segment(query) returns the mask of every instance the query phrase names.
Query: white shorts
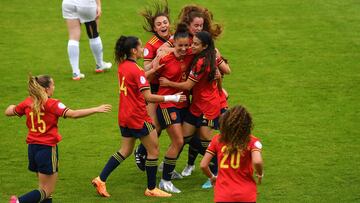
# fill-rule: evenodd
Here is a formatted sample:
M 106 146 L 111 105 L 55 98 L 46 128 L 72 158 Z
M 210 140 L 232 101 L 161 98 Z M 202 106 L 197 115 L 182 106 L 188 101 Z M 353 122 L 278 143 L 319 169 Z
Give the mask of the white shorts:
M 73 5 L 75 4 L 68 4 L 64 2 L 63 2 L 62 6 L 62 10 L 63 18 L 66 19 L 79 19 L 81 23 L 90 22 L 90 21 L 94 21 L 96 17 L 96 3 L 95 6 L 86 6 L 88 7 Z

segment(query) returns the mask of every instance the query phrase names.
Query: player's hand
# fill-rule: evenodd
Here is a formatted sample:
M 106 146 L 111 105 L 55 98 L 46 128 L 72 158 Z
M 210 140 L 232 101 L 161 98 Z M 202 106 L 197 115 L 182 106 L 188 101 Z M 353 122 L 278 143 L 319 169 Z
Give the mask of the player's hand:
M 165 77 L 161 77 L 159 78 L 160 86 L 169 86 L 170 81 L 166 78 Z
M 163 67 L 165 64 L 159 64 L 160 62 L 161 56 L 157 55 L 152 62 L 152 69 L 154 69 L 156 71 Z
M 220 71 L 218 70 L 220 69 L 216 69 L 215 78 L 217 80 L 221 79 L 222 76 Z
M 180 95 L 180 97 L 179 102 L 183 102 L 188 100 L 187 99 L 186 95 L 183 95 L 183 92 L 180 92 L 175 94 L 176 95 Z
M 259 186 L 262 182 L 262 180 L 264 176 L 263 174 L 261 175 L 256 174 L 256 176 L 258 180 L 257 181 L 257 182 Z
M 214 187 L 216 182 L 217 176 L 212 176 L 210 179 L 211 184 L 212 184 Z
M 103 113 L 110 112 L 112 108 L 113 107 L 109 104 L 104 104 L 97 107 L 97 112 L 99 113 Z
M 101 6 L 97 6 L 96 13 L 96 18 L 94 19 L 97 19 L 101 16 L 102 12 Z

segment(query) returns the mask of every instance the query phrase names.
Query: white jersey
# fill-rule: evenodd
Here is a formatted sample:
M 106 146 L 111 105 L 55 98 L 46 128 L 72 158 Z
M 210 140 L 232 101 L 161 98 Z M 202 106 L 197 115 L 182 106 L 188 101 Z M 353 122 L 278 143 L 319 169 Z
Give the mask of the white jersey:
M 92 7 L 96 6 L 96 0 L 63 0 L 62 4 L 63 3 L 64 4 L 68 4 L 77 6 L 82 7 Z

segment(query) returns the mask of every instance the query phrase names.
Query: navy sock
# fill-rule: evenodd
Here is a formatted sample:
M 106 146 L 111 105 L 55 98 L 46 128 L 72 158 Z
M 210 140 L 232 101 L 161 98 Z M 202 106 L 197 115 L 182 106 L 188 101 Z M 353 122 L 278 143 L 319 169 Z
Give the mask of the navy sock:
M 51 195 L 46 199 L 41 202 L 42 203 L 52 203 L 52 195 Z
M 142 143 L 138 146 L 137 150 L 137 154 L 138 153 L 141 155 L 147 155 L 147 153 L 146 149 Z
M 170 158 L 165 156 L 164 161 L 163 173 L 162 178 L 163 179 L 167 181 L 170 181 L 171 179 L 171 172 L 173 172 L 175 168 L 176 164 L 177 158 Z
M 201 147 L 201 142 L 199 137 L 198 137 L 195 133 L 189 143 L 188 156 L 188 165 L 194 165 L 196 159 L 199 152 L 199 150 Z
M 201 155 L 204 155 L 209 144 L 210 144 L 210 140 L 200 140 L 201 142 L 201 146 L 199 152 Z
M 41 189 L 37 189 L 25 194 L 24 195 L 19 197 L 18 199 L 20 203 L 28 203 L 39 202 L 43 201 L 46 197 L 46 195 L 45 191 Z
M 145 165 L 147 177 L 148 189 L 151 190 L 155 188 L 156 186 L 156 176 L 158 164 L 158 159 L 146 159 Z
M 120 164 L 125 158 L 118 152 L 116 152 L 116 153 L 112 155 L 103 169 L 100 175 L 100 178 L 104 183 L 108 177 L 113 170 L 120 165 Z
M 209 167 L 211 172 L 216 176 L 218 172 L 218 165 L 217 158 L 218 157 L 214 156 L 211 161 L 210 164 L 210 166 Z

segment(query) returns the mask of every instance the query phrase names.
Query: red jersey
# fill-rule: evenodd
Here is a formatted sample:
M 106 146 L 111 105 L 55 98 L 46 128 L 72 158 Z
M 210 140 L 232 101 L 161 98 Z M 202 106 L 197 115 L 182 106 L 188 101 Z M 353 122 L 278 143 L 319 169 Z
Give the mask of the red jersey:
M 62 138 L 58 131 L 58 127 L 57 125 L 59 117 L 64 117 L 66 112 L 68 111 L 68 108 L 58 100 L 50 98 L 49 97 L 41 110 L 39 114 L 35 114 L 32 110 L 33 100 L 31 97 L 27 97 L 24 101 L 17 105 L 13 112 L 20 117 L 26 114 L 26 124 L 28 128 L 28 133 L 26 141 L 27 144 L 39 144 L 51 146 L 55 146 Z
M 189 71 L 189 66 L 193 59 L 194 55 L 190 54 L 190 53 L 182 58 L 183 59 L 178 59 L 175 55 L 173 51 L 162 58 L 160 60 L 159 64 L 165 64 L 164 66 L 157 71 L 157 73 L 160 77 L 164 77 L 171 81 L 176 82 L 181 82 L 186 81 Z M 170 87 L 160 86 L 157 94 L 162 95 L 170 95 L 175 94 L 181 92 L 186 95 L 188 96 L 190 92 Z M 168 108 L 173 107 L 180 108 L 184 108 L 188 106 L 188 102 L 163 102 L 165 103 L 160 103 L 160 108 Z
M 220 98 L 220 109 L 228 108 L 228 105 L 226 96 L 224 92 L 222 91 L 224 90 L 218 90 Z
M 197 63 L 192 69 L 190 73 L 188 78 L 196 83 L 192 89 L 192 99 L 191 104 L 189 109 L 192 114 L 199 117 L 202 113 L 208 119 L 210 120 L 214 119 L 220 115 L 220 98 L 217 85 L 217 81 L 213 80 L 209 81 L 208 76 L 210 72 L 210 66 L 208 66 L 201 72 L 199 72 L 204 61 L 204 58 L 200 58 Z
M 254 169 L 253 171 L 251 152 L 254 151 L 261 151 L 262 146 L 258 138 L 251 135 L 250 140 L 247 146 L 246 150 L 240 151 L 234 154 L 223 154 L 226 150 L 226 145 L 218 141 L 221 135 L 217 135 L 213 137 L 213 138 L 207 149 L 207 152 L 216 156 L 218 161 L 218 167 L 219 169 L 214 191 L 214 202 L 256 202 L 256 195 L 257 191 L 256 187 L 256 183 L 253 177 Z
M 164 44 L 167 40 L 163 38 L 156 34 L 154 34 L 149 41 L 145 44 L 144 51 L 144 61 L 150 61 L 150 62 L 156 57 L 158 48 Z M 159 84 L 158 78 L 156 77 L 150 82 L 153 84 Z
M 118 69 L 119 92 L 120 96 L 119 104 L 118 117 L 118 122 L 121 127 L 126 127 L 134 129 L 141 129 L 143 126 L 145 121 L 152 123 L 151 119 L 147 113 L 145 99 L 141 91 L 148 89 L 150 89 L 149 84 L 145 77 L 145 72 L 141 67 L 137 65 L 135 61 L 128 59 L 119 64 Z

